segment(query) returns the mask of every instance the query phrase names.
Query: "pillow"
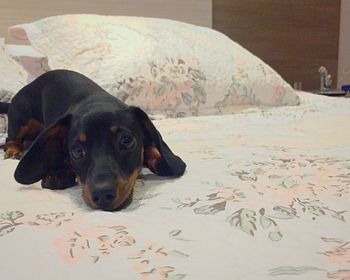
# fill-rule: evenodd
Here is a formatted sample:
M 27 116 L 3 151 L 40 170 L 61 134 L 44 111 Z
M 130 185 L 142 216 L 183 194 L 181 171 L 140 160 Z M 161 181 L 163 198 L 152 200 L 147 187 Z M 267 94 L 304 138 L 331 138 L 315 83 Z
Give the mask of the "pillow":
M 63 68 L 78 71 L 94 80 L 109 92 L 129 104 L 139 106 L 151 114 L 165 114 L 169 117 L 230 113 L 235 111 L 235 105 L 265 105 L 270 106 L 297 105 L 299 100 L 293 89 L 272 69 L 262 61 L 221 33 L 210 29 L 170 20 L 162 19 L 134 17 L 86 15 L 66 15 L 47 18 L 28 24 L 14 26 L 9 29 L 10 35 L 19 40 L 29 40 L 34 47 L 49 58 L 49 68 L 54 69 Z
M 36 50 L 30 45 L 14 45 L 6 44 L 5 49 L 6 53 L 11 56 L 14 60 L 24 68 L 28 75 L 28 82 L 30 82 L 39 76 L 46 72 L 50 70 L 48 66 L 48 59 L 42 54 Z
M 10 102 L 11 98 L 26 84 L 27 79 L 27 75 L 24 69 L 19 65 L 5 52 L 4 39 L 0 37 L 0 99 L 1 102 Z M 6 131 L 7 126 L 6 123 L 6 116 L 0 113 L 0 138 Z

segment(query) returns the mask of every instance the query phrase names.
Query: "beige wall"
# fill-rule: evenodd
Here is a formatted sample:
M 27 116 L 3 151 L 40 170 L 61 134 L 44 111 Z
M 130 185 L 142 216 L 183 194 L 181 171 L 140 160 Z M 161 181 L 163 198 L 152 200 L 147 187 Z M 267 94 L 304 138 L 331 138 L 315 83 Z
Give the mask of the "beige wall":
M 49 16 L 71 13 L 90 13 L 110 15 L 118 15 L 141 16 L 166 18 L 178 20 L 204 26 L 211 27 L 212 23 L 212 0 L 0 0 L 0 37 L 6 37 L 7 41 L 11 41 L 7 34 L 7 28 L 12 25 L 30 22 Z
M 341 0 L 341 8 L 340 31 L 339 48 L 338 73 L 338 87 L 344 84 L 350 84 L 350 0 Z

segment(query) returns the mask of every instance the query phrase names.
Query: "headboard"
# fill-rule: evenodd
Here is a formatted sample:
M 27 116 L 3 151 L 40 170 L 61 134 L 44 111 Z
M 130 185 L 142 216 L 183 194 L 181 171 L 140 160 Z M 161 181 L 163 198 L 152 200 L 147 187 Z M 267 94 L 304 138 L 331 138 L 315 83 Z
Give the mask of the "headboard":
M 294 82 L 301 82 L 304 90 L 320 89 L 320 79 L 318 71 L 320 66 L 326 66 L 335 85 L 337 76 L 340 0 L 329 0 L 325 1 L 315 0 L 300 1 L 290 0 L 243 0 L 213 0 L 213 28 L 223 32 L 232 39 L 239 43 L 269 64 L 287 80 L 292 86 Z
M 62 14 L 87 13 L 110 15 L 119 15 L 140 16 L 166 18 L 178 20 L 203 26 L 211 27 L 212 23 L 212 0 L 64 0 L 56 1 L 34 0 L 1 0 L 0 9 L 0 37 L 5 37 L 7 42 L 15 42 L 7 34 L 7 28 L 12 25 L 23 23 L 28 23 L 45 17 Z

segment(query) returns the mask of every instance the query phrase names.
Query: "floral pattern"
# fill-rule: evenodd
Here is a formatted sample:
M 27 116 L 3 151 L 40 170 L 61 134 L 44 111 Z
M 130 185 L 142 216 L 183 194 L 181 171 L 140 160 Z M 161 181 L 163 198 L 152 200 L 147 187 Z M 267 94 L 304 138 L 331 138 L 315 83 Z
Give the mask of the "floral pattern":
M 228 114 L 241 111 L 242 107 L 265 106 L 298 105 L 300 100 L 290 85 L 269 66 L 238 44 L 232 41 L 222 33 L 210 29 L 174 21 L 148 18 L 99 16 L 95 15 L 65 15 L 48 18 L 28 24 L 14 26 L 9 29 L 9 33 L 17 39 L 28 39 L 35 48 L 48 57 L 50 69 L 68 69 L 78 71 L 94 80 L 110 93 L 121 98 L 128 104 L 139 106 L 151 114 L 160 114 L 170 117 L 178 117 L 220 114 Z
M 145 280 L 158 279 L 162 280 L 169 279 L 177 279 L 179 280 L 185 278 L 187 275 L 176 273 L 175 268 L 169 265 L 165 266 L 158 266 L 154 263 L 160 262 L 164 262 L 170 256 L 174 256 L 182 258 L 188 258 L 189 256 L 182 252 L 174 250 L 170 251 L 167 249 L 154 243 L 146 244 L 146 247 L 140 250 L 135 254 L 129 256 L 129 259 L 135 260 L 134 270 L 138 272 L 140 276 L 140 279 Z
M 22 225 L 22 223 L 18 221 L 22 216 L 23 218 L 23 213 L 19 211 L 7 211 L 7 212 L 0 214 L 0 236 L 13 232 L 15 230 L 16 226 Z
M 346 266 L 350 264 L 350 241 L 348 240 L 343 240 L 335 238 L 331 238 L 324 237 L 320 238 L 325 242 L 332 244 L 329 249 L 323 252 L 318 252 L 321 254 L 327 257 L 328 261 L 338 263 L 342 265 Z
M 269 270 L 269 275 L 273 276 L 286 275 L 296 275 L 309 272 L 316 271 L 321 271 L 325 273 L 324 278 L 331 279 L 347 280 L 350 279 L 350 270 L 345 268 L 348 268 L 350 263 L 350 250 L 349 241 L 344 241 L 338 238 L 333 238 L 323 237 L 321 238 L 324 242 L 334 244 L 331 249 L 318 253 L 327 257 L 329 262 L 336 263 L 344 267 L 344 269 L 340 269 L 336 271 L 328 271 L 324 268 L 312 267 L 299 267 L 285 266 L 274 268 Z
M 143 76 L 139 76 L 121 80 L 117 82 L 116 86 L 117 90 L 117 97 L 129 105 L 137 105 L 142 104 L 142 108 L 149 113 L 160 111 L 158 108 L 162 108 L 162 113 L 170 117 L 183 117 L 187 115 L 198 115 L 200 111 L 200 106 L 206 103 L 207 99 L 207 94 L 204 88 L 206 78 L 203 72 L 197 69 L 192 68 L 194 63 L 190 65 L 182 59 L 178 59 L 166 58 L 165 62 L 159 66 L 154 62 L 149 62 L 149 70 L 153 80 Z
M 39 262 L 55 268 L 59 276 L 69 275 L 78 279 L 83 271 L 88 271 L 87 279 L 110 279 L 111 274 L 124 279 L 154 280 L 195 279 L 329 279 L 348 280 L 350 275 L 350 230 L 349 177 L 350 167 L 348 142 L 350 138 L 350 132 L 347 128 L 350 115 L 350 100 L 338 98 L 327 98 L 299 92 L 302 105 L 295 107 L 251 110 L 244 113 L 221 116 L 164 119 L 153 121 L 167 143 L 187 164 L 186 174 L 180 178 L 161 178 L 143 169 L 134 189 L 134 199 L 129 207 L 119 212 L 111 213 L 88 209 L 81 197 L 81 190 L 78 186 L 61 191 L 42 189 L 39 183 L 28 186 L 19 185 L 9 176 L 17 166 L 15 161 L 0 161 L 0 177 L 2 181 L 0 201 L 0 257 L 1 271 L 4 277 L 32 275 L 39 279 L 50 278 L 50 269 L 39 269 L 34 265 Z M 12 263 L 20 264 L 24 269 L 14 271 Z M 37 251 L 35 260 L 27 257 Z
M 192 208 L 195 214 L 215 215 L 221 212 L 227 213 L 230 209 L 234 209 L 241 202 L 249 199 L 250 195 L 255 196 L 258 186 L 254 185 L 261 180 L 262 175 L 268 176 L 270 185 L 266 189 L 259 187 L 259 196 L 268 196 L 268 192 L 272 192 L 273 195 L 278 197 L 280 192 L 283 197 L 279 201 L 287 201 L 286 205 L 277 205 L 273 206 L 268 209 L 263 208 L 257 209 L 241 208 L 235 211 L 226 217 L 226 221 L 233 227 L 249 234 L 253 236 L 259 225 L 261 230 L 272 229 L 268 235 L 269 239 L 273 241 L 279 241 L 283 235 L 278 226 L 278 220 L 289 220 L 306 216 L 310 216 L 313 221 L 322 216 L 327 216 L 345 222 L 344 211 L 336 211 L 323 204 L 320 200 L 307 198 L 302 199 L 293 196 L 299 194 L 304 194 L 300 190 L 300 184 L 304 184 L 310 179 L 299 181 L 295 179 L 312 176 L 307 174 L 292 176 L 289 173 L 283 176 L 281 171 L 284 167 L 287 170 L 292 169 L 294 173 L 297 166 L 308 167 L 306 163 L 297 162 L 293 159 L 285 158 L 281 160 L 284 164 L 277 163 L 280 175 L 274 175 L 274 169 L 271 165 L 262 163 L 257 165 L 261 167 L 248 171 L 240 171 L 229 174 L 244 182 L 240 184 L 245 189 L 245 193 L 233 186 L 226 186 L 221 182 L 215 182 L 215 190 L 204 198 L 186 199 L 183 201 L 177 197 L 171 199 L 177 205 L 177 209 Z M 332 173 L 324 172 L 324 179 L 318 173 L 315 179 L 326 184 L 329 178 L 336 178 L 337 182 L 343 182 L 343 184 L 332 187 L 330 195 L 334 195 L 340 197 L 345 194 L 349 194 L 349 181 L 343 176 L 336 176 L 331 168 Z M 306 190 L 302 190 L 312 197 L 318 196 L 315 184 L 308 183 Z M 342 164 L 348 164 L 348 160 L 343 161 L 329 158 L 327 159 L 320 159 L 321 162 Z M 311 162 L 314 167 L 317 167 L 318 159 L 306 159 L 307 162 Z M 326 185 L 322 187 L 321 191 L 328 192 Z M 294 188 L 293 192 L 287 192 L 286 189 Z M 210 185 L 210 182 L 202 182 L 203 185 Z M 340 192 L 338 188 L 342 188 Z
M 54 243 L 55 247 L 57 248 L 63 259 L 69 262 L 78 260 L 87 257 L 94 263 L 98 262 L 101 257 L 106 256 L 119 249 L 126 246 L 132 246 L 135 242 L 134 238 L 130 236 L 125 226 L 121 225 L 100 226 L 92 225 L 81 229 L 73 228 L 69 233 L 62 237 L 55 240 Z
M 97 263 L 102 258 L 121 248 L 135 245 L 136 241 L 129 233 L 126 226 L 117 224 L 107 225 L 85 224 L 84 218 L 81 214 L 61 212 L 59 213 L 39 214 L 30 219 L 26 219 L 21 211 L 9 211 L 4 213 L 0 214 L 0 236 L 13 232 L 16 227 L 26 225 L 37 226 L 43 229 L 50 229 L 59 227 L 64 230 L 64 235 L 54 240 L 53 245 L 63 260 L 69 263 L 75 263 L 87 257 L 93 263 Z M 175 280 L 179 280 L 185 278 L 185 274 L 176 273 L 176 268 L 172 266 L 159 264 L 172 257 L 179 258 L 187 258 L 190 256 L 178 250 L 170 250 L 158 245 L 155 243 L 149 243 L 142 249 L 133 254 L 129 255 L 128 260 L 134 260 L 133 268 L 138 275 L 140 280 L 144 280 L 159 279 L 164 280 L 168 279 Z M 173 237 L 181 241 L 178 236 L 182 230 L 173 230 L 168 234 Z

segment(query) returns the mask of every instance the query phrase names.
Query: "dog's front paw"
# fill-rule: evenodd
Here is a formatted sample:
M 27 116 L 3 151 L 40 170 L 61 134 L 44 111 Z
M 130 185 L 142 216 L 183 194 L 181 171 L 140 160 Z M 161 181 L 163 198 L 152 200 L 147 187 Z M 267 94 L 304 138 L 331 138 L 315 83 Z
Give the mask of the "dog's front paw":
M 15 147 L 11 147 L 9 148 L 5 151 L 4 159 L 19 159 L 17 160 L 21 159 L 21 158 L 23 154 L 24 153 L 17 148 Z
M 62 190 L 73 186 L 76 185 L 76 176 L 74 172 L 73 172 L 69 169 L 62 169 L 53 174 L 51 174 L 44 178 L 41 182 L 41 186 L 44 188 L 55 190 Z
M 4 146 L 5 155 L 4 153 L 4 159 L 21 159 L 23 152 L 22 144 L 19 142 L 15 140 L 10 140 L 12 141 L 8 141 Z

